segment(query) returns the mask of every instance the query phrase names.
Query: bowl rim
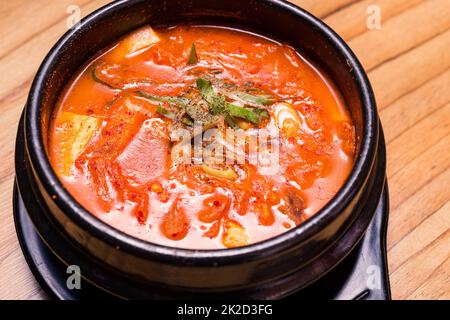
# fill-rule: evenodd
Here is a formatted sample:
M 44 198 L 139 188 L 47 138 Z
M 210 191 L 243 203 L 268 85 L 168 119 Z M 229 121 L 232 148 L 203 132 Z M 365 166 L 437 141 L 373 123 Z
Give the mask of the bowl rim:
M 326 205 L 313 216 L 298 226 L 271 238 L 242 247 L 218 249 L 192 249 L 172 247 L 149 242 L 129 235 L 109 225 L 93 215 L 79 204 L 63 186 L 51 167 L 43 141 L 41 116 L 40 111 L 47 81 L 59 53 L 76 35 L 79 29 L 88 28 L 104 17 L 123 8 L 135 5 L 146 0 L 120 0 L 103 6 L 81 20 L 78 28 L 67 31 L 52 48 L 41 64 L 33 81 L 25 110 L 25 127 L 26 149 L 31 161 L 33 171 L 39 178 L 40 183 L 48 194 L 57 196 L 53 201 L 60 210 L 82 229 L 94 234 L 96 238 L 114 247 L 142 258 L 176 263 L 180 261 L 191 264 L 209 263 L 213 258 L 215 263 L 232 263 L 243 259 L 247 261 L 270 256 L 276 251 L 285 250 L 309 238 L 336 218 L 339 214 L 357 194 L 366 180 L 367 174 L 371 169 L 376 152 L 379 132 L 375 98 L 368 78 L 362 66 L 355 55 L 341 37 L 323 22 L 308 12 L 291 3 L 280 0 L 260 0 L 256 2 L 265 2 L 280 9 L 285 13 L 294 15 L 325 35 L 330 44 L 346 59 L 355 82 L 362 102 L 362 132 L 360 149 L 351 172 L 344 184 Z

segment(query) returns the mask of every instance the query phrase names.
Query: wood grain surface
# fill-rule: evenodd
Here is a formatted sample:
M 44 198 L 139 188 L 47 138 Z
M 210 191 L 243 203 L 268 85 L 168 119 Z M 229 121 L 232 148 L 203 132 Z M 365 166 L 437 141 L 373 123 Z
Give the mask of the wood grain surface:
M 375 92 L 387 142 L 388 173 L 391 207 L 388 234 L 388 257 L 393 299 L 450 299 L 450 65 L 450 0 L 294 0 L 294 2 L 322 19 L 344 38 L 358 56 L 368 73 Z M 36 70 L 50 48 L 67 29 L 69 5 L 79 5 L 83 17 L 108 2 L 104 0 L 1 0 L 0 7 L 0 233 L 0 299 L 37 299 L 46 298 L 30 271 L 21 252 L 14 229 L 12 213 L 12 191 L 14 174 L 13 159 L 17 124 Z M 381 11 L 381 24 L 379 29 L 369 28 L 373 10 Z

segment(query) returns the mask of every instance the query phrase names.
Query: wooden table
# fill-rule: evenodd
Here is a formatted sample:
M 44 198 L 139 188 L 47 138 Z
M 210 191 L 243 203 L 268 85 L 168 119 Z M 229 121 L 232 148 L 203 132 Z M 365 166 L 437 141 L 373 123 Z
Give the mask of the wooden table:
M 294 0 L 298 4 L 324 20 L 348 42 L 367 70 L 375 92 L 387 142 L 388 172 L 391 206 L 388 237 L 389 267 L 393 299 L 450 299 L 450 65 L 450 0 Z M 108 2 L 104 0 L 16 0 L 2 2 L 0 9 L 0 176 L 0 299 L 39 299 L 45 297 L 27 266 L 18 243 L 13 223 L 11 198 L 14 174 L 13 159 L 16 128 L 33 77 L 40 63 L 50 48 L 67 29 L 68 6 L 74 4 L 80 6 L 82 17 Z M 374 15 L 381 8 L 381 26 L 373 30 Z

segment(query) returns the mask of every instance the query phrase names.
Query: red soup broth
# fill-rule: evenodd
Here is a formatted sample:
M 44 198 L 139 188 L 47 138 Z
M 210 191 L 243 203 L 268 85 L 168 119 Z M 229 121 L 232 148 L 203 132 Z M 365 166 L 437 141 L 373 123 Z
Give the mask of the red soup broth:
M 68 83 L 58 100 L 50 125 L 48 151 L 52 166 L 67 190 L 84 208 L 106 223 L 130 235 L 154 243 L 174 247 L 198 249 L 218 249 L 247 245 L 273 237 L 293 228 L 318 212 L 336 193 L 346 180 L 352 168 L 355 150 L 355 136 L 353 123 L 339 93 L 327 77 L 299 52 L 290 46 L 253 33 L 221 27 L 180 25 L 175 27 L 154 30 L 148 25 L 128 35 L 87 63 Z M 279 129 L 279 159 L 275 166 L 275 174 L 266 175 L 257 164 L 248 162 L 227 164 L 175 163 L 170 156 L 175 142 L 170 140 L 170 132 L 181 127 L 189 129 L 196 117 L 220 120 L 216 126 L 222 129 L 231 128 L 237 132 L 252 133 L 270 125 Z M 212 88 L 215 98 L 209 100 L 205 90 Z M 229 104 L 236 105 L 239 110 L 231 113 Z M 185 102 L 198 111 L 189 113 Z M 202 79 L 206 89 L 197 82 Z

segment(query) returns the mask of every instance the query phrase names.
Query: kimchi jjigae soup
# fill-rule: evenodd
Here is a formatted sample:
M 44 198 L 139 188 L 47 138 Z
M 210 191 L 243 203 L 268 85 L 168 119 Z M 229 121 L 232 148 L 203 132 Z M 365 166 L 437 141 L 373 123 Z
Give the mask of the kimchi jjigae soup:
M 60 96 L 52 116 L 48 137 L 48 152 L 53 168 L 69 193 L 87 210 L 106 223 L 132 236 L 154 243 L 175 247 L 198 249 L 213 249 L 237 247 L 261 241 L 285 232 L 313 216 L 335 195 L 351 172 L 355 151 L 355 133 L 353 123 L 340 95 L 326 76 L 292 47 L 253 33 L 222 27 L 181 25 L 175 27 L 156 29 L 146 26 L 131 33 L 87 63 L 69 82 Z

